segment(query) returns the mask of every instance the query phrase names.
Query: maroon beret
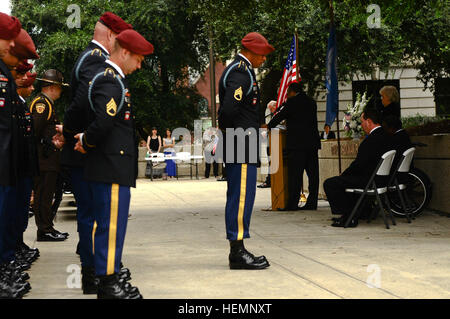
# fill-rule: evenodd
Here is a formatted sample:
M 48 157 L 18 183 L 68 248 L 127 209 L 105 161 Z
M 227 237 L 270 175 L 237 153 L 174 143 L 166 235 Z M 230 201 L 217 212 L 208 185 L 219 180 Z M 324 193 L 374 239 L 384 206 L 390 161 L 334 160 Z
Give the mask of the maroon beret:
M 133 28 L 131 24 L 126 23 L 123 19 L 111 12 L 106 12 L 100 17 L 99 21 L 110 29 L 114 32 L 118 34 L 125 30 Z
M 28 63 L 27 60 L 22 60 L 16 67 L 16 71 L 19 73 L 26 73 L 32 69 L 33 68 L 33 64 Z
M 24 81 L 22 87 L 25 88 L 31 86 L 35 81 L 37 74 L 38 73 L 33 73 L 27 72 L 26 74 L 27 76 L 27 80 Z
M 116 39 L 122 47 L 136 54 L 143 55 L 148 55 L 153 53 L 154 49 L 153 45 L 149 42 L 140 34 L 136 30 L 131 29 L 121 32 L 116 38 Z
M 21 25 L 20 21 L 16 17 L 5 14 L 0 12 L 0 39 L 9 40 L 14 39 L 19 33 L 21 29 Z
M 247 49 L 254 53 L 261 55 L 266 55 L 274 51 L 275 49 L 274 47 L 269 44 L 266 38 L 259 33 L 255 32 L 250 32 L 252 33 L 248 33 L 241 41 L 241 44 Z
M 19 58 L 20 59 L 39 59 L 39 55 L 36 52 L 36 48 L 33 41 L 27 32 L 23 29 L 21 29 L 19 35 L 14 39 L 15 45 L 15 46 L 10 49 L 10 54 L 15 56 Z

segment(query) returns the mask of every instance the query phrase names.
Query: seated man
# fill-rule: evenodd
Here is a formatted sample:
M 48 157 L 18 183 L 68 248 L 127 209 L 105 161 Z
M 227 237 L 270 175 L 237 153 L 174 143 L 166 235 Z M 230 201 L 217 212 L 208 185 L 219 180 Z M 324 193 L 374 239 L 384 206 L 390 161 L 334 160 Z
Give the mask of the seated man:
M 338 214 L 343 216 L 335 219 L 332 225 L 334 227 L 343 227 L 359 196 L 344 192 L 346 188 L 364 188 L 367 184 L 377 165 L 382 155 L 391 149 L 391 142 L 388 134 L 383 129 L 380 124 L 380 115 L 376 109 L 370 107 L 365 109 L 361 116 L 361 124 L 363 129 L 368 136 L 360 144 L 356 158 L 344 172 L 339 176 L 328 178 L 324 183 L 324 189 L 331 208 L 332 214 Z M 349 225 L 351 227 L 356 227 L 358 223 L 358 218 L 356 215 Z

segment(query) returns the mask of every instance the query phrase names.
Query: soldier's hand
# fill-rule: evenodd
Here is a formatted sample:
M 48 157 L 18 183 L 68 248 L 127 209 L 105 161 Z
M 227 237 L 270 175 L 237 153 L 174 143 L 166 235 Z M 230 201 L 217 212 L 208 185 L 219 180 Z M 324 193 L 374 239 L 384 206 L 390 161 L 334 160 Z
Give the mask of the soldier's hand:
M 65 143 L 65 139 L 62 133 L 57 132 L 59 133 L 55 134 L 52 138 L 52 141 L 54 145 L 57 149 L 61 149 Z
M 74 138 L 78 140 L 74 147 L 74 150 L 79 152 L 83 154 L 85 154 L 87 153 L 83 147 L 81 141 L 80 136 L 81 138 L 81 133 L 79 133 L 75 135 Z

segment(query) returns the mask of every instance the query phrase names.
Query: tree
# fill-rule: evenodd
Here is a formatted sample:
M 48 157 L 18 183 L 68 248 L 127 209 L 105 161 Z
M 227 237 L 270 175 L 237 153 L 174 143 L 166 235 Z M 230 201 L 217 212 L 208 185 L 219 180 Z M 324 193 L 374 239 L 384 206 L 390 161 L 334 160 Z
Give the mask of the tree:
M 202 47 L 207 47 L 207 42 L 198 36 L 200 20 L 194 15 L 187 15 L 184 1 L 173 0 L 163 1 L 130 0 L 124 1 L 93 0 L 85 1 L 79 11 L 81 20 L 80 27 L 70 28 L 71 16 L 74 12 L 68 9 L 72 2 L 68 0 L 12 0 L 12 14 L 18 17 L 33 39 L 41 57 L 35 64 L 39 73 L 48 68 L 55 68 L 60 70 L 68 82 L 74 64 L 79 54 L 87 45 L 92 38 L 94 25 L 104 11 L 112 11 L 123 18 L 155 46 L 155 53 L 145 58 L 142 69 L 129 76 L 133 104 L 136 111 L 136 123 L 141 136 L 144 138 L 152 125 L 162 129 L 182 126 L 192 129 L 194 119 L 198 117 L 197 104 L 200 97 L 189 82 L 189 70 L 200 70 L 205 67 L 205 62 L 199 53 Z M 57 103 L 57 109 L 61 119 L 65 106 L 70 102 L 70 94 L 65 94 Z
M 338 76 L 340 81 L 351 81 L 356 73 L 370 76 L 377 70 L 387 70 L 393 66 L 415 65 L 420 71 L 418 79 L 431 86 L 435 77 L 449 74 L 450 60 L 450 28 L 448 0 L 421 1 L 407 0 L 400 1 L 382 0 L 375 2 L 379 5 L 381 24 L 379 28 L 371 26 L 368 21 L 372 12 L 367 11 L 370 1 L 341 0 L 333 1 L 337 33 L 338 67 Z M 219 59 L 224 61 L 239 49 L 239 40 L 248 32 L 257 31 L 263 34 L 276 49 L 268 58 L 264 68 L 266 75 L 260 84 L 267 89 L 263 93 L 263 104 L 276 96 L 276 91 L 289 48 L 293 33 L 298 29 L 299 43 L 299 66 L 302 79 L 307 85 L 310 94 L 316 93 L 318 88 L 324 88 L 324 82 L 327 40 L 329 31 L 330 19 L 329 0 L 251 0 L 244 3 L 236 0 L 190 0 L 190 12 L 201 16 L 205 25 L 210 25 L 214 33 L 214 46 Z

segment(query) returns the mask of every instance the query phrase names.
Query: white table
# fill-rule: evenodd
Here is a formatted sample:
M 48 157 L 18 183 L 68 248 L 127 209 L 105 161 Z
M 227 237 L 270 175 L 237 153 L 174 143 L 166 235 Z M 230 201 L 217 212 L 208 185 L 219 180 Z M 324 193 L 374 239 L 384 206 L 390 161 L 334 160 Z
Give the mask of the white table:
M 196 179 L 199 179 L 198 174 L 198 164 L 199 160 L 203 160 L 204 157 L 200 155 L 178 156 L 164 155 L 166 156 L 149 156 L 145 157 L 145 160 L 150 162 L 151 165 L 150 170 L 151 179 L 153 182 L 153 163 L 159 163 L 164 162 L 167 160 L 174 160 L 176 165 L 176 176 L 178 180 L 178 165 L 177 161 L 181 161 L 189 164 L 190 166 L 190 175 L 192 180 L 192 167 L 195 163 L 196 171 Z M 194 160 L 194 163 L 191 162 Z

